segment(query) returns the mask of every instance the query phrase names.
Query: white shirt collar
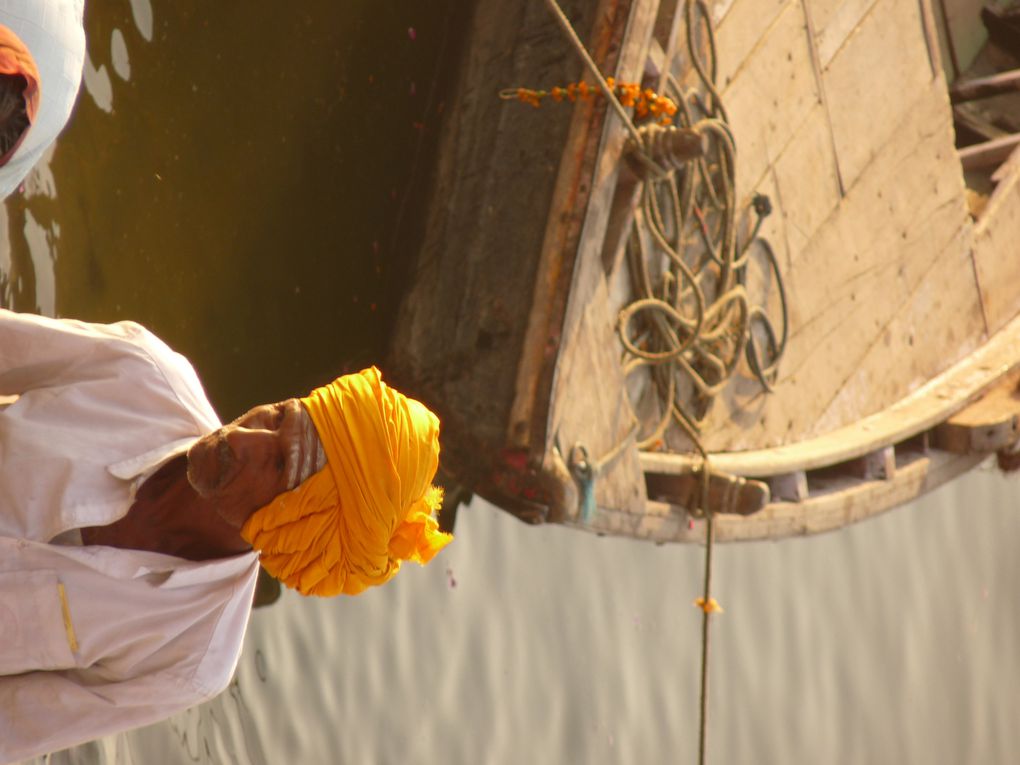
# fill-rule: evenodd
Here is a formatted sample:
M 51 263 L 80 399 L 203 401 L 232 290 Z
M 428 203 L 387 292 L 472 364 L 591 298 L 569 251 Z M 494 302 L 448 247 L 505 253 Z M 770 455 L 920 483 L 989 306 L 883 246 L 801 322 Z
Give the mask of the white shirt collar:
M 188 437 L 173 441 L 134 457 L 109 465 L 107 469 L 110 474 L 117 478 L 128 481 L 146 478 L 172 459 L 187 451 L 198 439 L 197 437 Z

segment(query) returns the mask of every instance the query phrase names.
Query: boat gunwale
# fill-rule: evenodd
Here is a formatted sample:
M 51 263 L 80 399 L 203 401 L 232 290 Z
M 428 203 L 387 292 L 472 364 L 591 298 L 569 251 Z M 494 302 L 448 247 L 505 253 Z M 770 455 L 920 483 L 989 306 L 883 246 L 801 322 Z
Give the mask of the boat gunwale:
M 973 469 L 989 457 L 989 453 L 959 454 L 938 449 L 931 449 L 923 454 L 918 454 L 899 466 L 892 478 L 855 481 L 846 486 L 812 495 L 800 501 L 778 501 L 770 503 L 753 515 L 715 514 L 714 542 L 774 541 L 835 531 L 892 510 L 929 492 Z M 599 507 L 600 517 L 606 521 L 615 516 L 616 521 L 652 522 L 645 533 L 630 533 L 626 535 L 661 543 L 704 543 L 706 539 L 706 524 L 691 518 L 684 508 L 665 501 L 648 500 L 646 517 L 627 518 L 628 514 Z M 596 533 L 616 535 L 621 534 L 604 523 L 588 524 L 572 520 L 564 525 Z
M 977 399 L 1003 377 L 1020 366 L 1016 351 L 1020 344 L 1020 316 L 1017 316 L 983 344 L 954 365 L 893 405 L 850 424 L 816 437 L 765 449 L 710 453 L 708 459 L 712 469 L 737 476 L 762 478 L 829 467 L 865 456 L 881 448 L 905 441 L 938 425 Z M 641 451 L 639 457 L 645 473 L 681 474 L 699 470 L 704 461 L 700 455 Z

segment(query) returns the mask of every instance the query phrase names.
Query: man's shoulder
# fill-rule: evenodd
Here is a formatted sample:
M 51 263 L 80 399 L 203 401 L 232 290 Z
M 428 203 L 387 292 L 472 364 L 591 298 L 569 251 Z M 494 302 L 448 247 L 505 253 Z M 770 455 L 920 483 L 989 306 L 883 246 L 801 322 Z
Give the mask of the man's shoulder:
M 146 356 L 183 406 L 189 409 L 204 428 L 210 430 L 220 426 L 220 421 L 210 402 L 194 367 L 186 357 L 173 349 L 154 333 L 135 321 L 127 320 L 108 325 L 109 330 L 116 334 Z

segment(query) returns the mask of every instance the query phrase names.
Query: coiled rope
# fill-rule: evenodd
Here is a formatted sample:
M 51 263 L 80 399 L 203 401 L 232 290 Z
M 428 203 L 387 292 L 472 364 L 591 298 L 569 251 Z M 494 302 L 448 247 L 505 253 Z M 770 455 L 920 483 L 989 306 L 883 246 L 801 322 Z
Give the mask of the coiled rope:
M 671 73 L 667 78 L 668 94 L 678 105 L 678 128 L 702 137 L 701 151 L 671 164 L 668 172 L 643 176 L 639 217 L 626 246 L 634 299 L 618 314 L 618 330 L 625 353 L 623 363 L 626 376 L 648 367 L 660 406 L 659 421 L 639 439 L 639 448 L 660 448 L 670 424 L 676 424 L 699 451 L 699 431 L 713 399 L 723 390 L 742 359 L 765 390 L 771 390 L 787 340 L 787 301 L 779 264 L 768 242 L 757 235 L 772 206 L 766 196 L 756 194 L 749 208 L 755 223 L 743 243 L 738 242 L 734 175 L 736 148 L 722 101 L 715 86 L 716 50 L 708 11 L 703 0 L 685 0 L 687 55 L 697 75 L 697 85 L 685 90 Z M 752 305 L 747 290 L 747 268 L 753 257 L 763 257 L 770 279 L 777 287 L 781 329 L 777 330 L 764 306 Z M 655 281 L 649 271 L 649 263 L 665 260 L 666 267 Z M 705 56 L 699 52 L 698 38 L 705 40 Z

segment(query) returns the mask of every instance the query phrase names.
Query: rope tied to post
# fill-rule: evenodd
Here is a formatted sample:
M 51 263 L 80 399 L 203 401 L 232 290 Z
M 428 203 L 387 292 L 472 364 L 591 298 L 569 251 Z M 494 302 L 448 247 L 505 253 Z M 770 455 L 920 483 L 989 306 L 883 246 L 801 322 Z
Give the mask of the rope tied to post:
M 638 430 L 638 424 L 636 420 L 625 436 L 613 447 L 598 460 L 591 460 L 587 447 L 579 442 L 571 448 L 569 456 L 569 468 L 581 491 L 579 499 L 581 521 L 587 523 L 591 521 L 597 509 L 595 494 L 596 482 L 598 476 L 608 469 L 623 454 L 626 447 L 631 443 Z

